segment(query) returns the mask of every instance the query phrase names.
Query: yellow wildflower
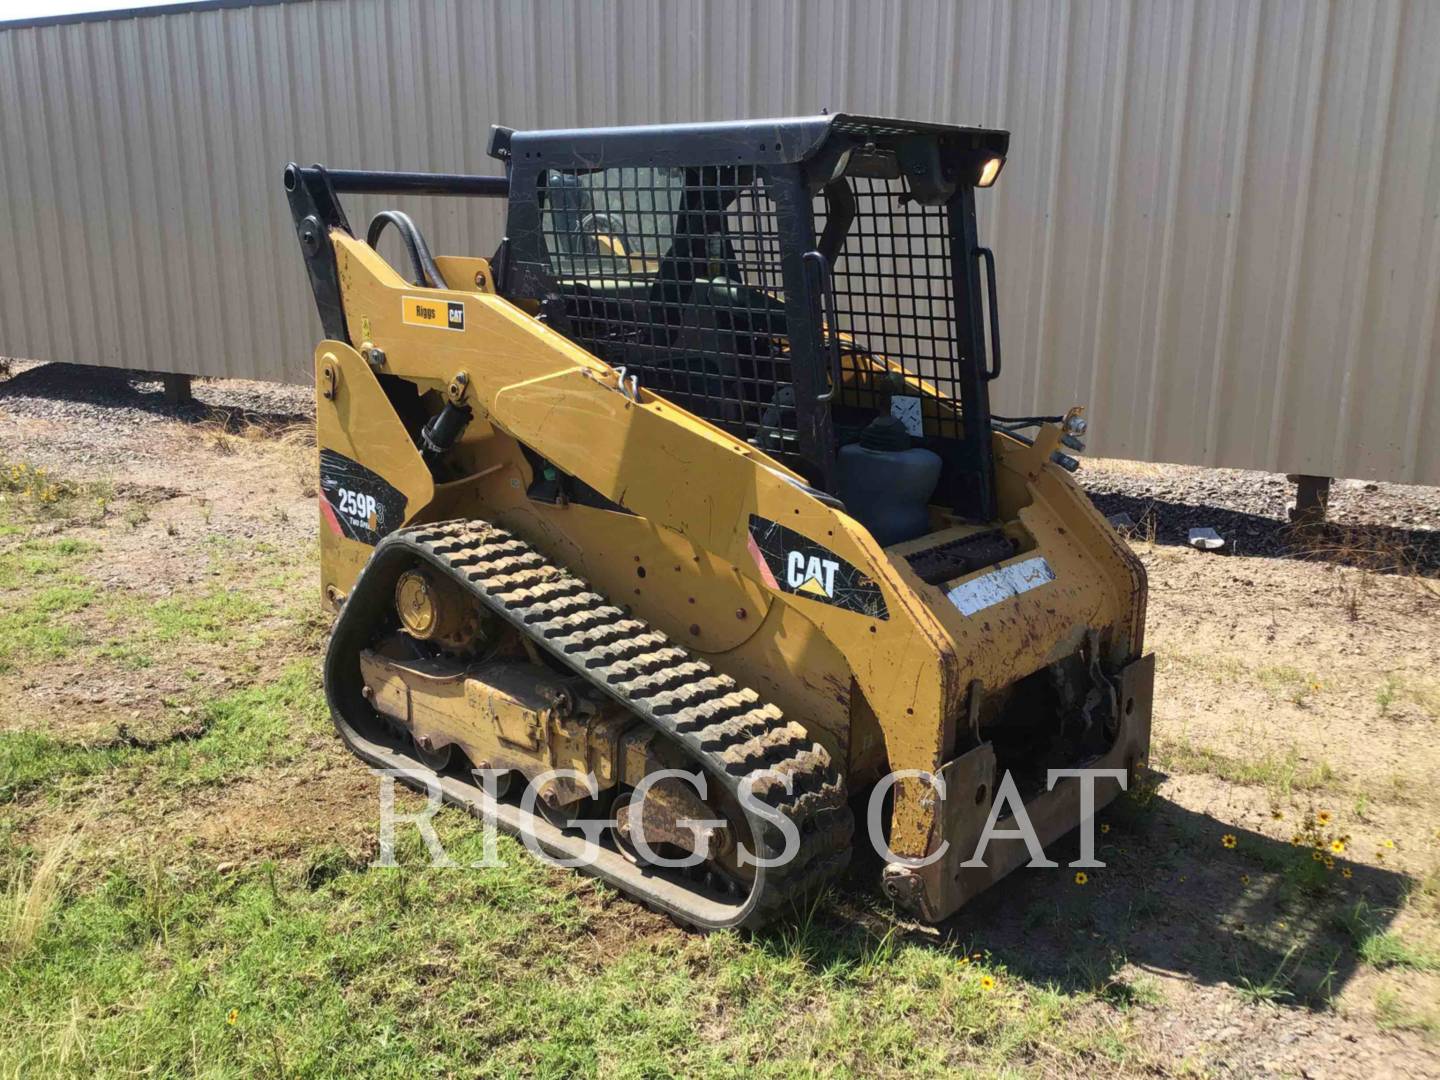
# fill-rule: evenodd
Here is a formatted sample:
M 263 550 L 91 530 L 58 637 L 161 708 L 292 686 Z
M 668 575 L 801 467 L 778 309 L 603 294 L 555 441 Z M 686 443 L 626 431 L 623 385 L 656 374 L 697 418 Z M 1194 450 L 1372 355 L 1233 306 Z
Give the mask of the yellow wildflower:
M 232 1008 L 227 1016 L 227 1023 L 232 1026 L 237 1024 L 239 1015 L 237 1009 Z
M 1331 815 L 1328 811 L 1320 810 L 1315 815 L 1315 821 L 1320 825 L 1325 825 L 1329 823 L 1331 819 Z
M 1228 849 L 1234 849 L 1238 842 L 1234 834 L 1225 834 L 1221 839 L 1222 846 Z
M 1343 853 L 1345 849 L 1345 843 L 1339 839 L 1333 839 L 1329 845 L 1331 853 L 1338 854 Z
M 981 988 L 986 991 L 990 991 L 994 989 L 996 984 L 995 979 L 989 975 L 981 976 L 980 983 Z
M 1347 879 L 1353 878 L 1353 872 L 1350 867 L 1342 868 L 1342 876 Z
M 1074 878 L 1075 884 L 1079 886 L 1084 886 L 1088 881 L 1088 875 L 1083 871 L 1077 871 Z

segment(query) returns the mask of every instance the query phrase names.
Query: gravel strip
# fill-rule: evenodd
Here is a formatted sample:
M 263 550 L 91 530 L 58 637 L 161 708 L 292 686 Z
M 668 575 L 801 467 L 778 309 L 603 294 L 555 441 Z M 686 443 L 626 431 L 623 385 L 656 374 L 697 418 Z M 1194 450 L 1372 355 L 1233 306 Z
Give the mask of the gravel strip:
M 1377 569 L 1410 570 L 1440 576 L 1440 488 L 1341 480 L 1332 484 L 1328 526 L 1298 534 L 1287 522 L 1295 488 L 1281 473 L 1092 459 L 1083 461 L 1077 477 L 1105 515 L 1125 513 L 1137 524 L 1134 534 L 1166 544 L 1187 545 L 1190 528 L 1210 526 L 1225 538 L 1227 554 L 1271 556 L 1323 555 L 1339 561 Z M 75 422 L 75 436 L 103 455 L 107 433 L 167 421 L 282 424 L 308 422 L 314 418 L 313 389 L 307 386 L 220 379 L 196 379 L 193 384 L 194 403 L 181 406 L 166 404 L 159 376 L 153 373 L 11 360 L 11 378 L 0 380 L 0 410 L 17 417 Z
M 1099 459 L 1083 462 L 1077 478 L 1105 515 L 1125 513 L 1136 523 L 1135 535 L 1149 537 L 1152 526 L 1158 543 L 1186 545 L 1190 528 L 1213 527 L 1225 540 L 1227 554 L 1277 556 L 1323 555 L 1336 561 L 1377 569 L 1440 574 L 1440 488 L 1338 479 L 1331 486 L 1327 525 L 1298 531 L 1289 524 L 1288 512 L 1294 501 L 1294 485 L 1282 474 L 1257 471 L 1146 464 Z
M 313 387 L 238 380 L 195 379 L 192 384 L 194 402 L 177 406 L 165 402 L 161 377 L 155 373 L 66 364 L 11 360 L 11 378 L 0 380 L 0 409 L 13 416 L 45 420 L 86 421 L 114 427 L 130 427 L 176 420 L 191 422 L 220 420 L 229 424 L 252 423 L 285 424 L 314 419 Z

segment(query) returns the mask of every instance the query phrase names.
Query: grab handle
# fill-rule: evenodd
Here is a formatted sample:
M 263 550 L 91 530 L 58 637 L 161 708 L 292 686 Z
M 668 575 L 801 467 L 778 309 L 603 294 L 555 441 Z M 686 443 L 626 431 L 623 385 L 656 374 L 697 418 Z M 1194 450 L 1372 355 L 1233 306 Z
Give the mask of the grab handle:
M 1001 370 L 1001 353 L 995 264 L 993 250 L 985 247 L 977 247 L 974 253 L 984 262 L 986 274 L 991 362 L 985 373 L 986 381 L 992 381 L 999 377 Z

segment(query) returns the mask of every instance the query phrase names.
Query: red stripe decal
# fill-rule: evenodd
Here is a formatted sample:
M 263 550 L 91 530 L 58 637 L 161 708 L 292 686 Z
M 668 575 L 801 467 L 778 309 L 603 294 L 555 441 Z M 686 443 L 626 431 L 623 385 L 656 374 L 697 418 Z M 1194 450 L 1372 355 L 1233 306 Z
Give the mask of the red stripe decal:
M 333 531 L 338 536 L 343 536 L 344 532 L 332 506 L 322 495 L 319 498 L 322 516 L 328 523 Z
M 753 533 L 747 533 L 747 546 L 765 583 L 771 588 L 778 591 L 779 587 L 770 568 L 754 538 Z

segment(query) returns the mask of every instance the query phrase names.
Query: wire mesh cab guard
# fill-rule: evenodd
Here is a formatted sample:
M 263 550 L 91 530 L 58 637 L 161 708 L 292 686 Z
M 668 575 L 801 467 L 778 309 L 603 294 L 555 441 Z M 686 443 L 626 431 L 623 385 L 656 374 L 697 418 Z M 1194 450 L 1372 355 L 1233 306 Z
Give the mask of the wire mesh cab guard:
M 494 131 L 490 151 L 510 168 L 509 213 L 500 291 L 539 301 L 552 326 L 647 387 L 777 457 L 825 491 L 833 491 L 835 452 L 898 397 L 923 399 L 923 443 L 944 461 L 937 499 L 962 516 L 988 522 L 995 514 L 985 330 L 975 217 L 974 186 L 986 161 L 1005 156 L 1007 132 L 840 114 L 782 120 L 535 132 Z

